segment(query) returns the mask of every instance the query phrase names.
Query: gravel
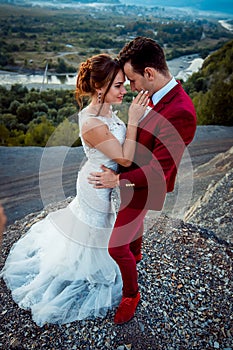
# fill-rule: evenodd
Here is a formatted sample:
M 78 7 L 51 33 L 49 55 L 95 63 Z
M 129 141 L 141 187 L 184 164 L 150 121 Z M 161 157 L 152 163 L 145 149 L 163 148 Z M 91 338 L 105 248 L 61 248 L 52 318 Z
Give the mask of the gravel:
M 233 280 L 232 267 L 233 245 L 220 238 L 212 231 L 165 216 L 156 219 L 146 218 L 146 230 L 144 238 L 143 259 L 138 265 L 140 291 L 142 296 L 134 318 L 126 324 L 119 326 L 113 324 L 114 310 L 109 311 L 105 318 L 72 322 L 63 326 L 49 325 L 38 327 L 31 319 L 30 312 L 20 309 L 12 300 L 10 293 L 1 279 L 0 283 L 1 306 L 0 311 L 0 349 L 10 349 L 83 350 L 105 349 L 118 350 L 128 349 L 137 350 L 151 349 L 174 350 L 193 350 L 212 349 L 233 350 L 233 315 L 232 311 L 233 299 Z M 2 250 L 2 264 L 12 245 L 34 222 L 46 216 L 48 212 L 66 206 L 70 199 L 50 206 L 38 214 L 31 214 L 25 218 L 10 225 L 4 235 Z
M 232 171 L 227 172 L 223 178 L 216 183 L 211 183 L 208 188 L 204 196 L 200 198 L 194 206 L 187 212 L 186 216 L 186 220 L 189 222 L 195 223 L 202 226 L 202 227 L 209 228 L 215 232 L 218 236 L 224 239 L 229 242 L 233 243 L 233 177 L 233 169 Z

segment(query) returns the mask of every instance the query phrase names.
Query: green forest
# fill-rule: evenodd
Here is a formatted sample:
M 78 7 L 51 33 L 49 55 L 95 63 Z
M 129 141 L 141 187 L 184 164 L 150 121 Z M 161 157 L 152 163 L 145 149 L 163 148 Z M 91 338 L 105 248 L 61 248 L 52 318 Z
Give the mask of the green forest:
M 45 146 L 46 144 L 50 146 L 65 145 L 70 146 L 78 146 L 82 144 L 79 137 L 78 118 L 78 107 L 75 100 L 74 91 L 70 90 L 57 90 L 49 89 L 40 92 L 37 88 L 29 90 L 21 85 L 17 84 L 8 89 L 0 85 L 0 145 L 5 146 Z M 122 120 L 127 121 L 127 111 L 129 103 L 132 99 L 133 94 L 127 86 L 128 92 L 123 104 L 120 108 L 118 115 Z M 77 140 L 71 145 L 70 140 Z
M 187 18 L 183 19 L 173 19 L 164 13 L 165 20 L 142 11 L 141 16 L 136 18 L 134 6 L 129 6 L 124 8 L 112 6 L 107 15 L 103 12 L 90 13 L 86 10 L 77 11 L 72 14 L 66 9 L 62 14 L 58 10 L 16 7 L 8 5 L 1 5 L 0 17 L 1 31 L 0 69 L 33 73 L 42 72 L 47 61 L 49 72 L 61 73 L 76 72 L 79 63 L 89 56 L 101 52 L 107 52 L 116 55 L 123 46 L 130 38 L 140 35 L 145 35 L 156 40 L 163 46 L 167 59 L 197 52 L 205 59 L 201 70 L 191 76 L 186 82 L 182 82 L 184 88 L 191 97 L 196 108 L 199 125 L 233 125 L 233 45 L 232 34 L 222 28 L 217 22 L 212 20 Z M 80 142 L 77 118 L 78 110 L 73 90 L 57 90 L 49 89 L 41 91 L 35 88 L 29 89 L 24 86 L 15 84 L 9 88 L 0 85 L 0 146 L 45 146 L 49 141 L 49 146 L 58 145 L 79 146 Z M 119 115 L 126 123 L 127 117 L 127 109 L 132 98 L 133 94 L 127 85 L 128 92 L 120 109 Z M 60 54 L 68 50 L 69 54 L 64 56 Z M 77 140 L 71 145 L 69 140 Z
M 231 40 L 218 50 L 205 59 L 201 69 L 197 73 L 193 73 L 191 77 L 184 84 L 184 88 L 191 97 L 194 103 L 196 109 L 199 125 L 218 125 L 233 126 L 233 40 Z

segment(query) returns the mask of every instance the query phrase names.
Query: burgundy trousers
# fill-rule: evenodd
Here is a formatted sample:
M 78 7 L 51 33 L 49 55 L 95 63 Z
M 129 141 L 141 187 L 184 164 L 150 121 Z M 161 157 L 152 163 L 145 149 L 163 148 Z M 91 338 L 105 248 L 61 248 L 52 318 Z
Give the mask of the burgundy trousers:
M 119 266 L 121 272 L 123 283 L 123 297 L 133 297 L 137 295 L 138 289 L 138 283 L 137 270 L 136 265 L 135 256 L 141 252 L 142 239 L 143 229 L 143 221 L 146 214 L 147 210 L 143 209 L 135 209 L 121 206 L 118 213 L 117 217 L 109 242 L 109 248 L 108 246 L 109 253 Z

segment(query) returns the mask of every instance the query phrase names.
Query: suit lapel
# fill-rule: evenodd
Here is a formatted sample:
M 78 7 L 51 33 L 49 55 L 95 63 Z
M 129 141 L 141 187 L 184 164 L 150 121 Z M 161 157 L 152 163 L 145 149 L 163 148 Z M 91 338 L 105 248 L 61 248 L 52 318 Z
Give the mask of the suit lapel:
M 178 80 L 177 82 L 178 84 L 173 87 L 156 105 L 154 108 L 155 111 L 159 113 L 162 109 L 166 108 L 166 105 L 171 103 L 171 102 L 178 92 L 179 92 L 181 88 L 181 84 Z
M 180 82 L 178 80 L 178 84 L 165 95 L 154 107 L 148 114 L 139 124 L 138 135 L 141 131 L 150 120 L 152 117 L 155 118 L 157 113 L 161 113 L 161 111 L 165 109 L 167 105 L 168 105 L 178 92 L 180 90 L 181 86 Z
M 156 115 L 166 109 L 167 105 L 171 103 L 172 100 L 180 90 L 181 88 L 181 84 L 178 80 L 178 84 L 165 95 L 154 107 L 140 123 L 139 123 L 137 135 L 137 138 L 138 140 L 143 129 L 146 129 L 146 126 L 152 118 L 156 118 Z

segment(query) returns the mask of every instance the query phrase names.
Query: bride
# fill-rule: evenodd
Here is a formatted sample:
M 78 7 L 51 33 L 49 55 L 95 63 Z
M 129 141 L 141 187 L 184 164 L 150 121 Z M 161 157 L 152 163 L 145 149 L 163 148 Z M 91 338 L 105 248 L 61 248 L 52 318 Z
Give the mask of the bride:
M 39 222 L 35 223 L 23 237 L 13 245 L 1 274 L 6 284 L 11 291 L 13 299 L 21 308 L 31 310 L 32 316 L 37 325 L 42 326 L 46 323 L 62 324 L 87 318 L 105 316 L 108 309 L 118 305 L 121 298 L 122 288 L 122 281 L 118 266 L 108 253 L 108 242 L 114 223 L 116 214 L 111 199 L 111 189 L 98 189 L 89 184 L 87 177 L 90 172 L 99 171 L 102 164 L 117 172 L 118 165 L 129 166 L 132 161 L 135 149 L 135 143 L 138 120 L 145 113 L 148 102 L 148 93 L 140 92 L 129 107 L 127 128 L 112 110 L 112 104 L 121 104 L 126 91 L 124 86 L 125 78 L 118 61 L 105 54 L 100 54 L 90 58 L 81 64 L 77 77 L 76 92 L 76 98 L 81 110 L 79 114 L 80 135 L 87 160 L 78 175 L 76 189 L 76 196 L 66 208 L 55 211 Z M 90 103 L 83 109 L 83 100 L 86 96 L 90 98 Z

